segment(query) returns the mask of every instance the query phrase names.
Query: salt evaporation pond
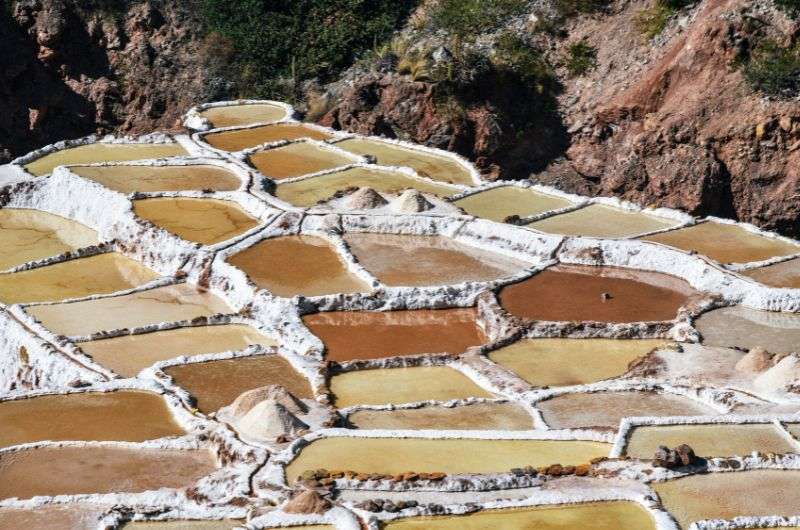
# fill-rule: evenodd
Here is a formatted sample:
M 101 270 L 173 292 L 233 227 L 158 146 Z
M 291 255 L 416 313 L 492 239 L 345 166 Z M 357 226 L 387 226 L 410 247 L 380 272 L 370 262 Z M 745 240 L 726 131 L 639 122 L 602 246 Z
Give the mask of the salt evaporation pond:
M 642 506 L 632 502 L 618 501 L 609 501 L 571 505 L 555 505 L 524 508 L 482 511 L 465 515 L 449 516 L 416 517 L 388 522 L 384 527 L 387 530 L 486 530 L 494 529 L 513 530 L 575 530 L 582 529 L 603 530 L 634 529 L 638 530 L 655 529 L 655 520 Z
M 55 301 L 111 293 L 137 287 L 157 278 L 158 274 L 135 261 L 117 252 L 111 252 L 88 257 L 81 258 L 18 272 L 0 274 L 0 301 L 9 304 Z
M 468 439 L 382 438 L 350 437 L 330 437 L 316 440 L 301 449 L 300 453 L 286 468 L 287 479 L 293 483 L 305 470 L 336 469 L 366 473 L 395 475 L 410 471 L 419 472 L 441 472 L 449 474 L 480 474 L 506 472 L 513 468 L 537 467 L 558 463 L 565 465 L 578 465 L 608 454 L 611 445 L 603 443 L 581 441 Z
M 259 103 L 255 104 L 240 104 L 211 107 L 201 111 L 199 114 L 206 119 L 215 127 L 227 127 L 245 125 L 253 123 L 267 123 L 281 120 L 287 117 L 289 113 L 285 107 L 267 103 Z
M 657 242 L 683 250 L 697 252 L 721 263 L 742 263 L 766 260 L 775 257 L 793 254 L 800 252 L 800 246 L 775 238 L 771 238 L 760 235 L 737 225 L 708 221 L 688 227 L 651 236 L 644 239 Z
M 337 147 L 358 155 L 369 155 L 375 157 L 378 164 L 386 166 L 403 166 L 412 168 L 421 176 L 434 180 L 454 184 L 473 184 L 472 175 L 465 164 L 459 163 L 455 159 L 382 141 L 362 138 L 352 138 L 335 143 Z
M 523 218 L 571 206 L 573 203 L 567 199 L 539 192 L 532 189 L 513 186 L 501 186 L 473 194 L 461 199 L 454 201 L 455 205 L 461 208 L 471 215 L 499 222 L 503 221 L 512 216 Z
M 743 271 L 742 274 L 768 286 L 784 288 L 800 288 L 800 259 L 793 259 L 759 268 Z
M 0 453 L 0 499 L 15 497 L 25 499 L 37 496 L 47 496 L 121 492 L 133 493 L 166 488 L 185 488 L 216 469 L 216 462 L 210 451 L 202 450 L 147 449 L 105 445 L 30 448 Z
M 665 507 L 678 522 L 683 530 L 687 530 L 693 522 L 714 519 L 722 519 L 727 520 L 742 516 L 791 516 L 800 515 L 800 472 L 791 470 L 752 470 L 743 472 L 703 474 L 652 484 Z
M 625 238 L 677 226 L 679 222 L 673 220 L 599 204 L 592 204 L 577 210 L 547 218 L 527 225 L 530 228 L 543 232 L 566 235 L 605 238 Z
M 250 155 L 247 160 L 264 175 L 275 180 L 286 179 L 332 169 L 354 163 L 354 160 L 330 149 L 306 142 L 299 142 L 280 147 L 259 151 Z
M 191 165 L 163 165 L 157 166 L 139 165 L 78 166 L 69 168 L 74 173 L 89 180 L 95 181 L 108 188 L 123 193 L 146 192 L 173 192 L 197 190 L 218 191 L 233 191 L 239 189 L 242 183 L 241 179 L 231 171 L 215 165 L 193 164 Z
M 502 348 L 490 352 L 488 356 L 491 360 L 512 371 L 526 381 L 535 386 L 564 386 L 586 384 L 620 376 L 627 371 L 630 363 L 648 354 L 655 349 L 667 345 L 663 340 L 575 339 L 545 338 L 543 339 L 524 339 Z
M 321 201 L 329 199 L 338 191 L 353 188 L 369 187 L 384 193 L 398 194 L 407 189 L 415 189 L 421 192 L 447 198 L 460 190 L 454 187 L 425 181 L 413 178 L 401 172 L 361 167 L 355 167 L 343 171 L 330 173 L 296 181 L 279 183 L 276 188 L 275 194 L 278 198 L 300 207 L 311 207 Z
M 620 268 L 559 265 L 547 269 L 526 280 L 503 288 L 499 296 L 501 305 L 513 315 L 528 319 L 551 321 L 594 321 L 616 323 L 672 320 L 676 318 L 678 310 L 694 292 L 686 281 L 664 274 Z
M 30 508 L 0 508 L 0 528 L 11 530 L 96 530 L 102 516 L 110 507 L 100 505 L 76 503 L 74 504 L 51 504 Z
M 257 226 L 259 221 L 247 213 L 236 202 L 213 199 L 180 198 L 153 198 L 134 201 L 134 212 L 140 217 L 186 240 L 206 245 L 222 242 L 239 235 Z
M 203 136 L 203 140 L 215 148 L 231 152 L 238 151 L 264 144 L 287 140 L 307 139 L 324 141 L 333 138 L 331 134 L 306 125 L 295 123 L 280 123 L 276 124 L 210 133 Z
M 86 145 L 64 149 L 48 154 L 24 166 L 26 170 L 34 175 L 39 176 L 50 174 L 55 167 L 74 164 L 88 164 L 102 162 L 120 162 L 162 158 L 176 156 L 183 156 L 189 153 L 178 143 L 156 144 L 94 143 Z
M 330 383 L 332 393 L 335 395 L 337 406 L 344 407 L 361 404 L 407 403 L 430 400 L 444 401 L 472 397 L 494 397 L 474 383 L 466 376 L 454 369 L 444 366 L 418 367 L 351 371 L 333 376 Z
M 63 395 L 47 395 L 0 402 L 0 447 L 4 447 L 47 440 L 58 441 L 123 441 L 138 442 L 170 436 L 180 436 L 186 433 L 176 422 L 162 397 L 151 392 L 120 390 L 112 392 L 86 392 Z
M 789 313 L 783 313 L 753 310 L 739 306 L 731 306 L 704 313 L 695 321 L 695 326 L 701 334 L 703 345 L 713 346 L 749 348 L 762 347 L 773 353 L 781 352 L 785 353 L 798 351 L 800 343 L 800 315 Z
M 297 398 L 313 398 L 314 394 L 308 381 L 283 358 L 277 355 L 256 355 L 256 356 L 182 364 L 165 368 L 164 372 L 174 380 L 175 384 L 189 392 L 197 400 L 197 408 L 204 413 L 210 413 L 230 404 L 241 394 L 251 389 L 273 385 L 281 385 Z
M 311 296 L 340 293 L 366 292 L 370 290 L 370 286 L 350 271 L 335 249 L 326 239 L 316 236 L 301 235 L 278 237 L 264 240 L 228 258 L 229 263 L 243 270 L 255 284 L 278 296 L 289 297 L 298 295 Z
M 123 377 L 134 377 L 143 369 L 156 363 L 184 355 L 188 356 L 231 351 L 241 351 L 253 345 L 258 345 L 267 347 L 278 345 L 275 341 L 259 333 L 254 329 L 245 325 L 230 324 L 213 326 L 197 326 L 123 336 L 80 343 L 81 349 L 92 357 L 94 361 L 112 370 Z
M 560 429 L 569 428 L 586 428 L 595 427 L 616 429 L 623 418 L 630 417 L 695 416 L 716 414 L 714 410 L 688 398 L 669 394 L 659 394 L 651 392 L 595 392 L 591 393 L 575 393 L 563 394 L 537 403 L 536 407 L 542 411 L 544 420 L 550 428 Z
M 97 232 L 75 221 L 56 215 L 41 211 L 28 209 L 4 208 L 0 210 L 0 248 L 4 249 L 0 257 L 0 270 L 6 270 L 30 262 L 97 244 L 98 240 Z
M 472 309 L 444 309 L 380 312 L 334 312 L 310 314 L 303 317 L 303 321 L 310 331 L 322 340 L 326 348 L 326 359 L 336 361 L 347 361 L 357 359 L 375 359 L 403 355 L 411 355 L 425 353 L 445 353 L 460 354 L 470 347 L 482 344 L 487 340 L 476 321 L 476 311 Z
M 524 270 L 529 264 L 491 252 L 472 247 L 443 236 L 417 236 L 386 234 L 355 233 L 345 235 L 345 240 L 360 263 L 383 283 L 392 286 L 427 286 L 453 284 L 469 281 L 490 281 L 505 277 L 511 276 Z M 417 267 L 421 263 L 426 263 L 426 268 Z
M 478 403 L 455 407 L 431 406 L 409 409 L 377 410 L 361 410 L 349 415 L 348 422 L 356 428 L 363 429 L 393 429 L 466 430 L 533 430 L 532 416 L 519 406 L 508 403 Z
M 58 334 L 69 336 L 83 336 L 97 331 L 139 327 L 158 323 L 190 320 L 195 318 L 233 312 L 232 308 L 220 298 L 209 292 L 185 283 L 130 293 L 126 295 L 68 303 L 35 306 L 26 308 L 26 312 L 30 313 L 46 327 Z
M 674 447 L 684 443 L 690 445 L 698 456 L 710 457 L 715 456 L 748 456 L 754 451 L 765 453 L 792 453 L 797 451 L 778 430 L 773 424 L 701 424 L 689 425 L 638 426 L 629 434 L 626 455 L 636 458 L 652 458 L 659 445 Z
M 178 521 L 142 521 L 125 523 L 121 528 L 125 530 L 228 530 L 241 528 L 245 521 L 229 520 L 180 520 Z

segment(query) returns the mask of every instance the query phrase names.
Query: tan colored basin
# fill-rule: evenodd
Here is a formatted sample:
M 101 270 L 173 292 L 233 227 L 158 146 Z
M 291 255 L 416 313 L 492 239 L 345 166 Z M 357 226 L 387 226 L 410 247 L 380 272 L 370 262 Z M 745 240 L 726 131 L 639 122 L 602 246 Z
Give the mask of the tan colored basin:
M 28 449 L 0 454 L 0 499 L 12 497 L 23 499 L 39 496 L 72 495 L 76 494 L 126 492 L 134 493 L 164 488 L 182 488 L 190 485 L 217 468 L 213 454 L 206 450 L 135 449 L 115 446 L 76 447 L 70 446 Z
M 466 165 L 447 157 L 429 153 L 421 150 L 407 148 L 378 140 L 366 139 L 349 139 L 334 144 L 338 147 L 359 155 L 371 155 L 376 157 L 378 164 L 386 166 L 403 166 L 412 168 L 421 176 L 447 183 L 473 185 L 472 175 Z
M 231 105 L 210 108 L 200 112 L 200 115 L 207 119 L 215 127 L 227 127 L 245 125 L 253 123 L 267 123 L 281 120 L 287 117 L 287 111 L 284 107 L 267 103 L 253 104 Z
M 800 343 L 800 315 L 789 313 L 783 313 L 753 310 L 738 306 L 734 306 L 714 310 L 703 314 L 695 321 L 695 326 L 702 335 L 704 344 L 709 346 L 738 347 L 748 349 L 756 347 L 762 347 L 773 353 L 781 353 L 796 352 Z
M 355 187 L 369 187 L 381 192 L 396 194 L 411 188 L 416 189 L 423 193 L 431 194 L 443 197 L 447 197 L 457 193 L 460 189 L 442 184 L 435 184 L 412 178 L 400 172 L 387 171 L 360 167 L 356 167 L 339 172 L 331 173 L 297 181 L 279 184 L 276 189 L 277 197 L 299 207 L 310 207 L 321 201 L 330 199 L 337 191 Z
M 800 288 L 800 259 L 792 259 L 780 263 L 747 271 L 741 272 L 746 276 L 766 285 L 774 287 L 791 288 Z
M 244 271 L 256 285 L 266 289 L 278 296 L 291 297 L 296 295 L 313 296 L 338 293 L 368 292 L 371 287 L 349 271 L 332 245 L 325 239 L 315 236 L 286 236 L 264 240 L 228 258 L 229 262 Z
M 499 222 L 503 222 L 509 216 L 527 217 L 549 211 L 564 208 L 574 204 L 566 199 L 546 194 L 530 189 L 513 186 L 502 186 L 468 196 L 453 203 L 463 209 L 469 214 Z
M 331 389 L 336 398 L 337 407 L 345 407 L 360 404 L 406 403 L 429 400 L 445 401 L 470 397 L 494 397 L 472 382 L 469 378 L 458 371 L 445 366 L 433 367 L 421 367 L 365 370 L 347 372 L 334 376 L 331 380 Z
M 336 312 L 312 314 L 303 317 L 303 321 L 310 330 L 322 340 L 326 347 L 327 360 L 344 361 L 359 359 L 370 359 L 426 353 L 461 353 L 471 346 L 476 346 L 485 342 L 486 338 L 476 322 L 476 313 L 474 309 L 448 309 L 380 312 Z
M 56 333 L 69 336 L 83 336 L 96 331 L 138 327 L 163 322 L 190 320 L 197 317 L 234 312 L 231 308 L 221 299 L 207 291 L 201 291 L 189 284 L 177 284 L 115 297 L 64 304 L 58 304 L 30 307 L 25 310 L 42 322 L 44 326 Z
M 212 199 L 182 198 L 153 198 L 134 201 L 134 211 L 140 217 L 151 222 L 184 239 L 206 245 L 222 242 L 241 234 L 259 225 L 259 221 L 248 214 L 234 202 Z
M 28 509 L 14 508 L 0 508 L 0 528 L 10 530 L 96 530 L 103 514 L 108 510 L 107 506 L 88 504 L 76 504 L 61 505 L 51 504 Z
M 780 470 L 753 470 L 744 472 L 720 473 L 696 475 L 666 482 L 657 483 L 652 485 L 658 494 L 664 506 L 678 522 L 683 529 L 688 529 L 692 522 L 711 519 L 731 519 L 741 516 L 789 516 L 800 515 L 800 472 Z
M 551 321 L 589 321 L 612 322 L 661 321 L 676 319 L 678 310 L 694 292 L 686 281 L 664 274 L 616 268 L 560 265 L 548 269 L 524 281 L 502 288 L 499 296 L 502 306 L 514 315 L 528 319 Z M 606 292 L 611 298 L 603 297 Z
M 386 530 L 491 530 L 495 529 L 512 530 L 577 530 L 581 529 L 604 530 L 617 530 L 621 529 L 638 530 L 656 529 L 655 522 L 649 513 L 639 505 L 632 502 L 615 501 L 567 505 L 543 506 L 529 508 L 483 511 L 460 516 L 416 517 L 389 522 L 385 526 Z
M 135 335 L 129 335 L 81 343 L 80 348 L 97 362 L 124 377 L 134 377 L 143 369 L 156 363 L 183 355 L 189 356 L 230 351 L 241 351 L 251 345 L 276 346 L 276 342 L 248 326 L 232 324 L 228 325 L 181 328 Z
M 57 255 L 83 247 L 98 244 L 98 234 L 93 230 L 75 221 L 42 211 L 26 209 L 0 208 L 0 247 L 3 251 L 0 255 L 0 271 L 18 266 L 24 263 Z
M 286 140 L 295 140 L 305 138 L 316 140 L 328 140 L 333 136 L 326 132 L 302 124 L 290 123 L 281 123 L 256 127 L 218 132 L 205 135 L 202 139 L 215 148 L 227 151 L 239 151 L 263 144 Z
M 646 392 L 597 392 L 593 393 L 577 393 L 565 394 L 537 403 L 536 407 L 542 411 L 545 422 L 553 429 L 595 427 L 616 429 L 623 418 L 632 417 L 694 416 L 715 414 L 714 410 L 690 399 L 675 395 Z
M 233 191 L 239 189 L 242 183 L 239 177 L 231 171 L 218 166 L 197 164 L 199 165 L 170 166 L 119 165 L 111 166 L 80 166 L 71 168 L 72 172 L 85 178 L 95 181 L 110 189 L 124 193 L 143 192 L 160 192 L 200 190 L 221 191 Z
M 184 148 L 177 143 L 171 144 L 106 144 L 96 143 L 77 147 L 65 149 L 46 155 L 26 165 L 24 169 L 37 176 L 47 175 L 57 166 L 76 164 L 88 164 L 100 162 L 119 162 L 179 156 L 184 156 L 188 154 Z
M 640 426 L 635 428 L 629 436 L 629 440 L 626 450 L 626 455 L 637 458 L 652 458 L 659 445 L 674 447 L 684 443 L 690 445 L 697 455 L 706 457 L 719 456 L 749 456 L 753 451 L 781 453 L 797 452 L 772 424 L 728 425 L 701 425 Z
M 427 286 L 460 283 L 466 281 L 490 281 L 516 274 L 525 269 L 529 264 L 494 253 L 472 247 L 443 236 L 420 236 L 364 233 L 354 233 L 345 235 L 345 240 L 360 263 L 383 283 L 393 286 Z M 418 265 L 425 263 L 424 268 Z
M 178 386 L 182 387 L 196 398 L 198 409 L 205 413 L 215 412 L 222 407 L 231 404 L 240 394 L 255 388 L 272 385 L 281 385 L 298 398 L 313 398 L 313 392 L 308 381 L 300 374 L 282 357 L 275 355 L 260 355 L 250 357 L 177 365 L 165 368 L 164 372 L 172 378 Z
M 179 436 L 186 433 L 177 424 L 162 397 L 150 392 L 121 390 L 113 392 L 101 393 L 97 392 L 59 395 L 51 395 L 0 402 L 0 424 L 3 428 L 0 432 L 0 447 L 47 440 L 60 441 L 126 441 L 137 442 L 169 436 Z
M 800 246 L 792 244 L 776 239 L 765 237 L 749 231 L 737 225 L 719 223 L 710 221 L 677 230 L 649 236 L 646 240 L 653 241 L 688 251 L 695 251 L 721 263 L 742 263 L 765 260 L 774 257 L 792 254 L 800 252 Z
M 71 260 L 34 269 L 13 273 L 0 274 L 0 301 L 8 304 L 53 301 L 111 293 L 136 287 L 158 278 L 156 273 L 137 262 L 118 253 L 112 252 L 89 257 Z
M 299 454 L 286 468 L 287 477 L 291 483 L 306 470 L 327 469 L 349 470 L 363 473 L 400 474 L 408 471 L 423 472 L 444 472 L 450 474 L 478 474 L 504 472 L 516 467 L 532 466 L 537 467 L 558 463 L 565 465 L 577 465 L 608 454 L 611 445 L 605 443 L 578 441 L 525 440 L 433 439 L 393 438 L 359 438 L 335 437 L 319 439 L 304 447 Z
M 572 339 L 524 339 L 488 354 L 491 360 L 509 369 L 534 386 L 564 386 L 590 383 L 619 376 L 627 372 L 629 363 L 667 344 L 661 340 Z
M 407 430 L 412 429 L 461 430 L 528 430 L 533 428 L 532 418 L 524 409 L 509 403 L 480 403 L 478 404 L 455 407 L 428 406 L 416 409 L 399 409 L 382 411 L 366 410 L 356 412 L 348 417 L 349 422 L 356 428 L 365 429 L 394 429 Z
M 567 235 L 580 235 L 588 237 L 611 238 L 624 238 L 677 226 L 679 222 L 638 212 L 632 212 L 604 205 L 593 204 L 586 207 L 570 212 L 547 218 L 528 225 L 528 227 L 544 232 Z
M 277 148 L 256 152 L 248 157 L 250 161 L 263 175 L 278 180 L 319 172 L 354 163 L 353 159 L 342 155 L 332 150 L 309 143 L 301 142 Z
M 121 528 L 127 530 L 230 530 L 236 528 L 241 528 L 245 521 L 227 520 L 181 520 L 179 521 L 163 521 L 141 522 L 129 522 L 124 524 Z

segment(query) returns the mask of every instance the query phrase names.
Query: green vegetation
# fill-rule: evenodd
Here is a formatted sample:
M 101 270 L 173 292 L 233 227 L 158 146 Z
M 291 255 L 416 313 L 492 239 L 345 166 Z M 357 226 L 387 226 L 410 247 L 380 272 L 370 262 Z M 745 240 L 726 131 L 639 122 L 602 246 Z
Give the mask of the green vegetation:
M 641 10 L 638 14 L 636 21 L 639 31 L 649 39 L 651 39 L 659 35 L 666 26 L 670 18 L 680 9 L 694 3 L 694 0 L 657 0 L 652 7 Z
M 775 4 L 780 8 L 785 11 L 788 15 L 792 17 L 796 17 L 800 16 L 800 0 L 774 0 Z
M 202 13 L 209 32 L 217 33 L 233 44 L 234 52 L 230 66 L 232 77 L 239 80 L 239 95 L 296 100 L 302 81 L 316 78 L 323 82 L 331 81 L 339 72 L 348 67 L 363 53 L 390 37 L 394 30 L 402 24 L 418 0 L 200 0 Z
M 520 15 L 526 12 L 528 2 L 524 0 L 440 0 L 433 8 L 430 14 L 430 22 L 433 28 L 443 30 L 456 38 L 467 39 L 483 33 L 495 31 L 501 27 L 509 18 Z
M 591 13 L 603 10 L 608 6 L 609 0 L 557 0 L 556 7 L 561 15 L 567 17 L 576 15 L 582 13 Z
M 568 53 L 569 55 L 567 59 L 566 66 L 570 75 L 575 77 L 584 75 L 597 66 L 597 50 L 592 46 L 584 42 L 578 42 L 570 45 Z
M 800 43 L 789 47 L 783 47 L 771 40 L 765 40 L 760 43 L 752 53 L 743 70 L 745 78 L 752 88 L 766 94 L 774 96 L 793 97 L 800 94 Z

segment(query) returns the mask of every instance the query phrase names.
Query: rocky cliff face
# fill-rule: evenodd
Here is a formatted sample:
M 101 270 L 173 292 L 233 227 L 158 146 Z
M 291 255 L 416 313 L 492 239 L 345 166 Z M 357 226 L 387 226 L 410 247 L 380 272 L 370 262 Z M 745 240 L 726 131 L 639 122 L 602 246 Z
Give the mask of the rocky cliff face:
M 13 157 L 53 141 L 99 132 L 135 133 L 177 127 L 180 115 L 195 102 L 216 97 L 225 97 L 225 83 L 212 77 L 213 65 L 226 48 L 206 41 L 201 37 L 199 21 L 195 18 L 192 2 L 156 1 L 127 2 L 123 0 L 19 0 L 7 4 L 0 16 L 0 126 L 0 159 Z

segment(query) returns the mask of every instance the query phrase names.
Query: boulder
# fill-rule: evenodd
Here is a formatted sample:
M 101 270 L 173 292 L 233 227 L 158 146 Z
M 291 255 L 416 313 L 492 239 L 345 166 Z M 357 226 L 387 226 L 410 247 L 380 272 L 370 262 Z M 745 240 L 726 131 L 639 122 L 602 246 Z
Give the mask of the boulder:
M 692 465 L 698 462 L 699 460 L 690 446 L 686 444 L 682 444 L 673 449 L 664 446 L 659 446 L 655 453 L 653 465 L 657 467 L 672 469 Z
M 283 511 L 287 513 L 304 514 L 321 514 L 329 510 L 332 506 L 331 502 L 320 494 L 317 490 L 310 489 L 300 491 L 294 495 L 283 508 Z

